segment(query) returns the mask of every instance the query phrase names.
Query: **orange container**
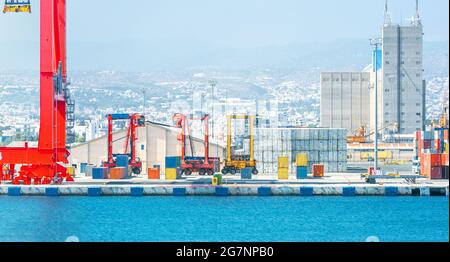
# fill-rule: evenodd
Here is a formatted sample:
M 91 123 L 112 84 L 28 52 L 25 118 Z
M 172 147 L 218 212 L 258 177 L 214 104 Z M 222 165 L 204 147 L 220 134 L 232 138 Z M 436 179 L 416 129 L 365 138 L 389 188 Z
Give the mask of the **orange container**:
M 324 165 L 320 164 L 316 164 L 312 165 L 312 172 L 314 177 L 324 177 L 325 170 Z
M 449 154 L 442 154 L 441 157 L 441 165 L 444 166 L 449 166 Z
M 148 179 L 152 179 L 159 180 L 160 178 L 160 169 L 158 168 L 148 168 Z
M 441 154 L 425 154 L 425 161 L 428 162 L 424 164 L 431 166 L 432 167 L 440 167 L 441 165 Z
M 109 179 L 125 179 L 127 175 L 126 168 L 122 167 L 117 167 L 113 168 L 110 168 L 109 171 Z

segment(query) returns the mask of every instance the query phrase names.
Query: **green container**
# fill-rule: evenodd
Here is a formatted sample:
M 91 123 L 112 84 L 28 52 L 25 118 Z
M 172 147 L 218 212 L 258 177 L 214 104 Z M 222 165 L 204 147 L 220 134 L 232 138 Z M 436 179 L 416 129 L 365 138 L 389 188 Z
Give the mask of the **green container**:
M 223 180 L 223 177 L 221 173 L 216 173 L 213 177 L 217 179 L 218 181 L 218 185 L 221 185 Z

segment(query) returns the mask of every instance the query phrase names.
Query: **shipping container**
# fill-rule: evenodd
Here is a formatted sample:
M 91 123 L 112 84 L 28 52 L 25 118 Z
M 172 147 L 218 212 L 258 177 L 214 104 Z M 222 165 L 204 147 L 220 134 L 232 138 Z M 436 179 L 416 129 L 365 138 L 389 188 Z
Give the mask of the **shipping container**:
M 422 149 L 431 149 L 431 140 L 422 140 Z
M 76 175 L 75 174 L 75 169 L 76 171 L 75 167 L 71 166 L 66 168 L 68 169 L 66 170 L 67 174 L 71 175 L 72 176 Z
M 181 166 L 181 157 L 177 156 L 167 156 L 165 159 L 165 168 L 177 168 Z
M 108 173 L 109 169 L 104 167 L 94 167 L 96 168 L 92 168 L 92 178 L 95 179 L 108 179 Z
M 429 163 L 430 166 L 433 167 L 440 167 L 441 165 L 441 154 L 440 154 L 434 153 L 436 154 L 425 154 L 425 161 Z
M 153 167 L 154 168 L 148 168 L 148 179 L 155 180 L 159 180 L 160 178 L 160 169 L 158 166 L 157 168 Z
M 244 168 L 242 169 L 241 170 L 241 179 L 252 179 L 252 170 L 254 169 L 250 168 Z
M 441 154 L 441 165 L 444 166 L 449 166 L 449 155 L 447 154 Z
M 281 169 L 289 168 L 289 158 L 287 157 L 278 157 L 278 168 Z
M 441 167 L 432 167 L 431 170 L 430 178 L 433 180 L 437 179 L 435 180 L 443 179 L 442 175 L 442 171 Z
M 124 179 L 128 177 L 128 169 L 127 169 L 123 167 L 116 167 L 114 168 L 110 168 L 109 171 L 109 179 Z
M 324 177 L 325 171 L 324 165 L 322 164 L 314 164 L 312 167 L 312 173 L 314 177 Z
M 88 164 L 86 163 L 81 163 L 80 166 L 80 173 L 82 174 L 86 174 Z
M 176 168 L 166 168 L 165 171 L 165 179 L 168 180 L 176 180 L 181 178 L 181 175 L 178 169 Z
M 296 170 L 296 175 L 297 179 L 305 179 L 309 176 L 308 175 L 307 167 L 297 167 Z
M 296 161 L 296 165 L 300 167 L 304 167 L 308 166 L 308 155 L 303 153 L 301 154 L 297 154 Z
M 447 179 L 448 181 L 449 177 L 449 166 L 441 166 L 441 171 L 442 179 Z
M 116 158 L 116 167 L 122 167 L 128 169 L 129 167 L 129 156 L 127 155 L 117 155 Z
M 289 179 L 289 169 L 287 168 L 279 168 L 278 171 L 278 179 L 283 180 L 285 180 Z

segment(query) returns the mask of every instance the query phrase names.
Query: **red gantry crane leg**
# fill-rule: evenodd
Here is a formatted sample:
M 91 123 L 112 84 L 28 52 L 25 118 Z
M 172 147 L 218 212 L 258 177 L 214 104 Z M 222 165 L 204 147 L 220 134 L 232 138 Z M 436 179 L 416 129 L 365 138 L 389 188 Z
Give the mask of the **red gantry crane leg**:
M 21 167 L 18 175 L 13 176 L 13 184 L 41 184 L 60 183 L 64 181 L 73 181 L 73 178 L 67 173 L 67 169 L 62 165 L 68 163 L 69 152 L 66 148 L 66 96 L 67 78 L 66 55 L 66 0 L 41 0 L 40 9 L 40 84 L 40 128 L 38 146 L 37 148 L 29 148 L 27 142 L 23 148 L 0 148 L 0 166 L 4 165 L 9 166 L 20 165 Z

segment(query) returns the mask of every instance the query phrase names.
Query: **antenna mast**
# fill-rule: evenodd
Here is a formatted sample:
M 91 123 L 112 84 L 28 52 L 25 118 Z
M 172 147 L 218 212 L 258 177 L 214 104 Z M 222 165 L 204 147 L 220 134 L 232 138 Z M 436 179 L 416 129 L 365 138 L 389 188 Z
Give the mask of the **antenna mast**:
M 419 6 L 419 0 L 416 0 L 416 4 L 415 2 L 416 8 L 415 6 L 416 11 L 415 18 L 414 16 L 413 20 L 414 25 L 420 25 L 421 23 L 420 13 Z
M 385 25 L 389 25 L 393 22 L 392 21 L 389 11 L 388 6 L 388 0 L 385 1 L 384 17 L 384 21 L 385 19 L 384 23 Z

